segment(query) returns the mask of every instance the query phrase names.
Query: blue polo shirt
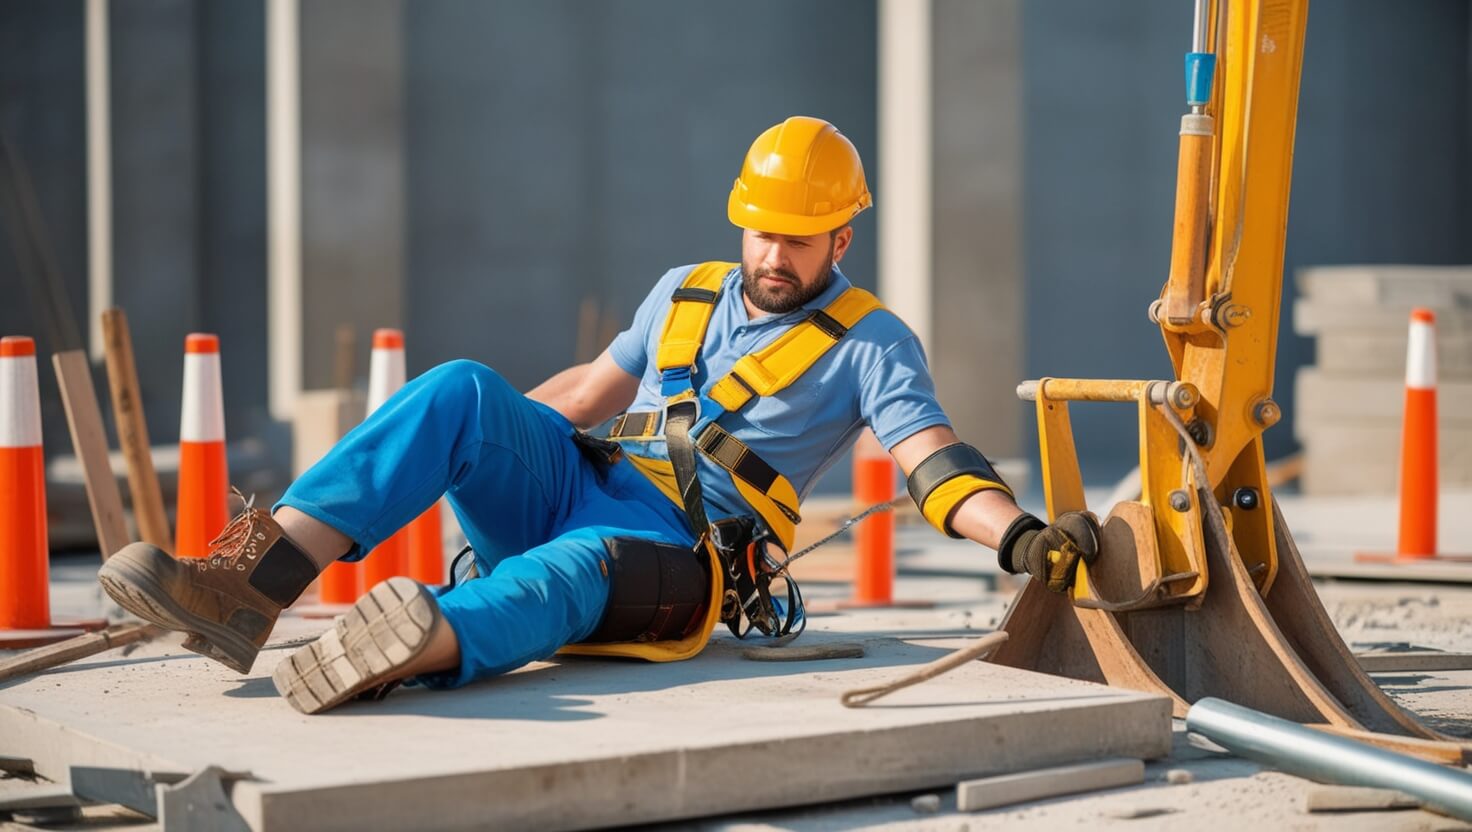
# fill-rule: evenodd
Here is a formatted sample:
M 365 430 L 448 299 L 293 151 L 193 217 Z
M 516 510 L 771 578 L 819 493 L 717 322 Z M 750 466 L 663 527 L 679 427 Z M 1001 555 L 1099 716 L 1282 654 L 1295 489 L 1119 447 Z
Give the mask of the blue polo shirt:
M 794 383 L 770 397 L 757 397 L 739 411 L 722 415 L 717 422 L 788 479 L 802 500 L 833 462 L 849 449 L 864 426 L 870 426 L 886 450 L 923 428 L 950 424 L 935 396 L 934 386 L 919 339 L 896 315 L 884 308 L 868 314 Z M 835 265 L 830 287 L 799 310 L 749 319 L 742 298 L 740 267 L 734 268 L 723 281 L 696 366 L 692 384 L 701 393 L 726 374 L 739 359 L 764 347 L 805 318 L 811 310 L 824 308 L 852 285 Z M 659 373 L 655 365 L 659 336 L 672 304 L 672 294 L 696 266 L 688 265 L 667 271 L 640 306 L 630 327 L 616 336 L 608 351 L 624 371 L 641 379 L 631 411 L 663 410 Z M 736 491 L 727 472 L 699 454 L 699 475 L 711 519 L 753 513 Z M 635 455 L 669 459 L 662 434 L 644 442 L 623 442 Z

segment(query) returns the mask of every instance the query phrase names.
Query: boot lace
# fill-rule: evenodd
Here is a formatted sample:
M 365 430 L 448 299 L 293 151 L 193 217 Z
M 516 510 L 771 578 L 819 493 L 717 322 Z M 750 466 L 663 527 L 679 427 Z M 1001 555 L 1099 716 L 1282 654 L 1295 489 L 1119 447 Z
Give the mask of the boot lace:
M 254 560 L 261 552 L 262 545 L 267 541 L 267 535 L 258 528 L 263 516 L 268 516 L 267 512 L 254 508 L 254 493 L 248 498 L 232 485 L 232 495 L 242 503 L 242 509 L 209 544 L 210 553 L 204 561 L 207 569 L 231 569 L 244 572 L 247 568 L 242 559 Z

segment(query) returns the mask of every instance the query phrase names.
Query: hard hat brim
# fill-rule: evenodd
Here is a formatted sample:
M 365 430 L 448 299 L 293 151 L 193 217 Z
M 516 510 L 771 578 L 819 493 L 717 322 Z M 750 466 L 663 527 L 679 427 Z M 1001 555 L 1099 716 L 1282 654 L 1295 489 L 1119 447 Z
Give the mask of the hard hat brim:
M 823 215 L 813 216 L 783 213 L 761 208 L 741 201 L 734 188 L 728 199 L 728 217 L 731 223 L 738 227 L 767 233 L 791 236 L 811 236 L 832 231 L 846 224 L 871 205 L 868 193 L 864 194 L 859 201 L 838 211 Z

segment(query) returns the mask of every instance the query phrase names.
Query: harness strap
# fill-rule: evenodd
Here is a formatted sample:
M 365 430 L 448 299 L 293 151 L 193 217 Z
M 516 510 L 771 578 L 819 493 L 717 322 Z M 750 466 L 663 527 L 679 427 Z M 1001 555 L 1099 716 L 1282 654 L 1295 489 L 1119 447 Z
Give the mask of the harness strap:
M 666 371 L 693 368 L 697 360 L 724 277 L 738 264 L 727 262 L 713 261 L 699 265 L 693 269 L 673 295 L 671 308 L 664 323 L 656 356 L 656 367 L 662 374 Z
M 728 373 L 711 387 L 708 396 L 727 412 L 739 410 L 755 397 L 773 395 L 796 381 L 866 315 L 883 307 L 874 295 L 858 287 L 851 287 L 823 309 L 812 311 L 807 318 L 758 352 L 741 358 Z

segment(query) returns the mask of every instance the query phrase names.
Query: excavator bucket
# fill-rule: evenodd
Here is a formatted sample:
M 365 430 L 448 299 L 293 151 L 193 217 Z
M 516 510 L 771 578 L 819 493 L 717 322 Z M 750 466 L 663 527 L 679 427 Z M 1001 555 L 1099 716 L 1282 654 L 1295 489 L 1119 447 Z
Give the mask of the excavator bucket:
M 1000 626 L 1010 638 L 990 659 L 996 663 L 1165 695 L 1173 699 L 1175 716 L 1183 718 L 1190 703 L 1206 696 L 1218 697 L 1303 723 L 1446 742 L 1462 743 L 1433 731 L 1389 699 L 1361 669 L 1334 628 L 1311 583 L 1275 500 L 1272 507 L 1277 533 L 1278 577 L 1266 598 L 1261 595 L 1236 548 L 1220 511 L 1204 513 L 1203 534 L 1211 580 L 1197 608 L 1180 605 L 1119 613 L 1077 606 L 1069 596 L 1050 593 L 1036 581 L 1026 583 Z M 1132 551 L 1110 550 L 1107 539 L 1099 561 L 1136 554 Z M 1216 503 L 1204 490 L 1197 496 L 1203 506 Z M 1055 506 L 1055 511 L 1082 510 L 1080 506 Z

